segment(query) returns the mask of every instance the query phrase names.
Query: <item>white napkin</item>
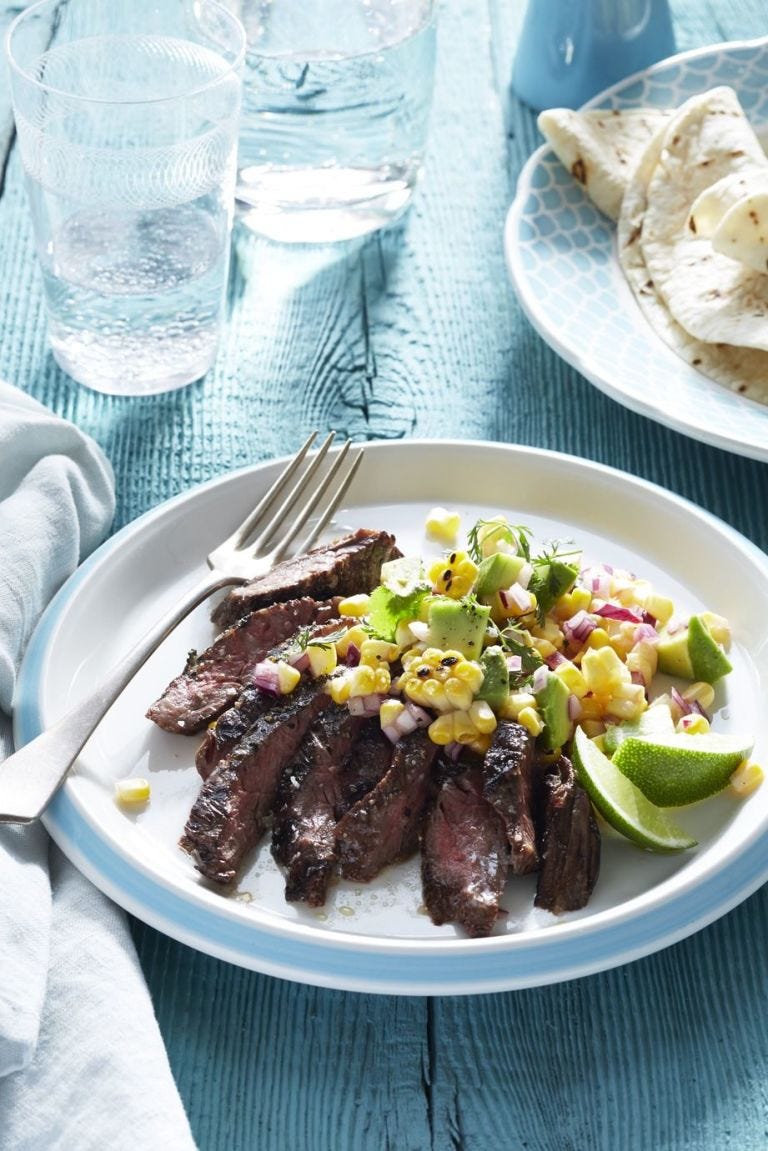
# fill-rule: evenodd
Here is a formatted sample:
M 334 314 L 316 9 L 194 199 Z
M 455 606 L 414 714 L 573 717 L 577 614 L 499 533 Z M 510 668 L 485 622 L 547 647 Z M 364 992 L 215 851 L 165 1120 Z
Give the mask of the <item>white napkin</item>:
M 39 825 L 27 828 L 0 827 L 0 1144 L 4 1151 L 114 1151 L 161 1148 L 165 1151 L 193 1151 L 194 1144 L 170 1069 L 124 915 L 70 865 Z M 40 613 L 58 587 L 108 532 L 114 510 L 111 468 L 93 441 L 17 390 L 0 381 L 0 710 L 9 714 L 20 658 Z M 0 760 L 11 751 L 10 723 L 0 715 Z

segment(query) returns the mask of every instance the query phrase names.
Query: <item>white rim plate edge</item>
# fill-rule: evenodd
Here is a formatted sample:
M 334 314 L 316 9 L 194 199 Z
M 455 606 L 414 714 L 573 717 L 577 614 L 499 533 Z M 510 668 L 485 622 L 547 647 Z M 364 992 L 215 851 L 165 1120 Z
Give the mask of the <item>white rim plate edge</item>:
M 670 392 L 649 397 L 643 388 L 632 389 L 602 361 L 600 352 L 590 355 L 589 349 L 579 348 L 570 334 L 566 339 L 544 307 L 522 259 L 519 240 L 521 224 L 526 221 L 528 202 L 543 164 L 555 161 L 553 149 L 546 142 L 529 157 L 518 176 L 516 193 L 505 220 L 503 243 L 509 275 L 523 310 L 533 327 L 557 354 L 606 395 L 635 412 L 694 439 L 760 461 L 768 460 L 768 407 L 736 395 L 693 369 L 657 336 L 629 292 L 615 256 L 615 226 L 594 207 L 594 214 L 611 234 L 610 243 L 614 285 L 630 316 L 632 329 L 645 335 L 651 333 L 657 359 L 662 359 L 670 377 L 670 383 L 685 387 L 684 401 L 672 404 Z M 615 83 L 592 98 L 583 107 L 622 106 L 624 95 L 642 84 L 661 85 L 666 75 L 706 61 L 768 51 L 768 36 L 748 40 L 730 41 L 682 52 Z M 742 417 L 737 431 L 728 430 L 734 414 L 734 405 L 739 405 Z M 707 398 L 702 414 L 695 399 Z M 702 80 L 696 91 L 711 87 Z M 626 106 L 639 106 L 634 98 Z M 679 98 L 693 94 L 693 88 Z
M 224 907 L 201 907 L 134 859 L 129 860 L 89 824 L 65 785 L 46 815 L 47 829 L 78 868 L 120 905 L 169 936 L 227 961 L 277 976 L 341 989 L 398 994 L 454 994 L 487 992 L 547 984 L 596 972 L 656 951 L 702 928 L 743 900 L 768 878 L 768 831 L 762 826 L 713 870 L 693 882 L 677 877 L 597 921 L 587 918 L 533 932 L 481 940 L 444 939 L 436 941 L 370 938 L 338 932 L 326 934 L 278 922 L 245 925 L 229 920 Z M 16 743 L 25 743 L 41 729 L 41 698 L 46 666 L 61 620 L 93 573 L 109 562 L 114 551 L 201 495 L 260 473 L 265 485 L 280 465 L 279 461 L 217 478 L 150 511 L 106 542 L 75 574 L 51 604 L 34 635 L 20 675 L 15 724 Z M 366 456 L 380 463 L 396 452 L 458 455 L 479 451 L 501 464 L 540 467 L 552 464 L 588 478 L 598 477 L 683 514 L 733 548 L 743 560 L 759 570 L 760 580 L 768 579 L 768 560 L 755 546 L 708 513 L 650 483 L 591 462 L 541 450 L 492 444 L 411 440 L 408 444 L 367 446 Z

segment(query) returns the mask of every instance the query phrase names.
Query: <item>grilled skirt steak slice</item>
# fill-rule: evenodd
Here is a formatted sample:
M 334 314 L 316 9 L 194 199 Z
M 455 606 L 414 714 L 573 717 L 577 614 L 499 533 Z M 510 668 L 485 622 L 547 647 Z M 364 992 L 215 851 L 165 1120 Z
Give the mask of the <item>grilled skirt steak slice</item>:
M 483 795 L 499 814 L 504 822 L 510 849 L 510 868 L 514 874 L 525 874 L 537 869 L 539 861 L 533 815 L 535 765 L 534 754 L 534 739 L 522 725 L 508 721 L 500 721 L 495 730 L 491 745 L 485 755 L 483 769 Z
M 204 780 L 263 712 L 268 709 L 274 697 L 251 683 L 246 683 L 234 705 L 223 712 L 213 726 L 207 730 L 196 753 L 195 761 L 198 772 Z M 327 636 L 355 622 L 348 618 L 327 617 L 324 609 L 322 613 L 323 621 L 318 620 L 308 625 L 309 634 L 314 637 Z M 270 658 L 278 659 L 283 657 L 288 649 L 294 648 L 299 637 L 297 632 L 284 642 L 268 652 Z M 331 601 L 328 610 L 334 609 L 339 601 Z
M 236 700 L 253 665 L 261 660 L 274 648 L 290 638 L 301 628 L 316 622 L 323 622 L 335 615 L 338 602 L 320 603 L 308 596 L 254 611 L 218 636 L 212 645 L 199 655 L 189 660 L 183 672 L 170 683 L 161 696 L 147 711 L 147 717 L 163 729 L 174 733 L 193 734 L 199 732 Z
M 342 876 L 359 881 L 370 881 L 387 865 L 410 856 L 417 849 L 422 817 L 431 792 L 431 770 L 438 748 L 423 730 L 418 730 L 400 740 L 395 747 L 390 768 L 378 784 L 346 813 L 337 825 L 336 836 Z
M 483 774 L 480 766 L 473 765 L 444 779 L 425 817 L 422 841 L 422 885 L 425 904 L 432 920 L 438 926 L 452 921 L 460 924 L 471 937 L 483 937 L 491 933 L 499 914 L 499 903 L 506 881 L 509 864 L 509 851 L 504 819 L 483 796 Z
M 335 811 L 336 821 L 340 820 L 348 810 L 376 786 L 389 769 L 393 753 L 393 746 L 381 729 L 377 718 L 365 724 L 342 768 L 340 783 L 340 796 Z
M 333 705 L 321 714 L 306 734 L 296 754 L 282 771 L 273 816 L 272 854 L 287 869 L 285 895 L 288 902 L 302 901 L 315 908 L 325 902 L 328 883 L 337 861 L 335 834 L 336 821 L 335 810 L 340 803 L 342 767 L 364 722 L 364 718 L 352 716 L 347 708 Z
M 587 794 L 578 782 L 572 764 L 564 755 L 543 773 L 538 809 L 540 864 L 535 904 L 555 914 L 576 910 L 586 905 L 597 880 L 600 862 L 600 835 Z
M 225 884 L 233 881 L 246 854 L 260 839 L 273 806 L 282 769 L 292 758 L 311 724 L 332 701 L 325 691 L 323 680 L 303 682 L 290 694 L 274 699 L 270 708 L 260 715 L 235 747 L 216 767 L 203 783 L 187 822 L 181 846 L 192 855 L 197 869 L 214 882 Z
M 227 627 L 248 612 L 274 602 L 283 602 L 300 596 L 311 596 L 318 600 L 337 595 L 348 595 L 372 590 L 377 584 L 382 563 L 400 556 L 393 536 L 383 531 L 359 530 L 331 543 L 276 565 L 268 574 L 231 591 L 214 609 L 211 619 L 220 627 Z

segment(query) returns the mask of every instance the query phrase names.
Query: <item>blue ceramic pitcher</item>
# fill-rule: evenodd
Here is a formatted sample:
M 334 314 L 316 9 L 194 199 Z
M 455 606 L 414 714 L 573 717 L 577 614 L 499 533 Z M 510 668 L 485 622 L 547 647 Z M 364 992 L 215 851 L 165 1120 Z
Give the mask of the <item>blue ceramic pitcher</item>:
M 536 110 L 554 106 L 577 107 L 609 85 L 674 53 L 675 45 L 668 0 L 529 0 L 515 60 L 512 83 L 517 95 Z

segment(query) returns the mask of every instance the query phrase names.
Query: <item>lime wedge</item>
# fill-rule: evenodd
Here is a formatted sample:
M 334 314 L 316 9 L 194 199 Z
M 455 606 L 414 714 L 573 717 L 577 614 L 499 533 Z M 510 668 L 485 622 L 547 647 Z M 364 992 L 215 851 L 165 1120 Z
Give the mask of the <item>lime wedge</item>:
M 744 738 L 715 733 L 697 734 L 678 733 L 673 735 L 643 739 L 631 737 L 621 742 L 612 761 L 615 767 L 636 785 L 654 803 L 665 807 L 686 805 L 714 795 L 725 787 L 734 771 L 751 753 L 752 743 Z
M 603 736 L 602 747 L 609 756 L 613 756 L 622 741 L 630 737 L 636 737 L 642 739 L 651 739 L 655 737 L 673 735 L 675 731 L 675 724 L 668 704 L 660 703 L 652 705 L 637 720 L 609 726 Z
M 691 838 L 670 819 L 667 814 L 654 804 L 624 775 L 613 764 L 579 727 L 573 740 L 573 761 L 580 780 L 595 806 L 611 826 L 641 847 L 662 852 L 682 850 L 696 846 L 696 841 Z

